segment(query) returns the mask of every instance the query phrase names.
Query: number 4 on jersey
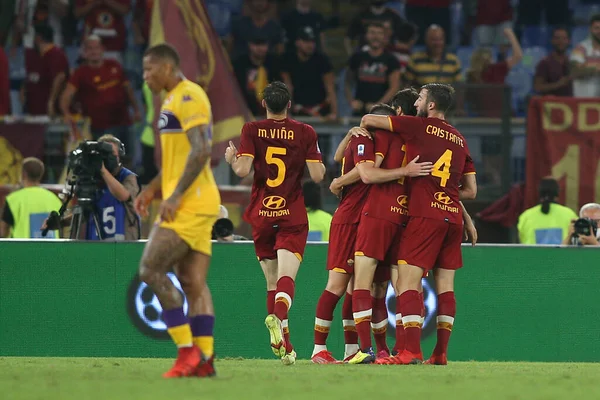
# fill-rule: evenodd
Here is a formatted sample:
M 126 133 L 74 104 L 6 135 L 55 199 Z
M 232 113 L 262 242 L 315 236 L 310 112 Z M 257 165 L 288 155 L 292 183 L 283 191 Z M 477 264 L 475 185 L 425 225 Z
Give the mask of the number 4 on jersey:
M 431 175 L 440 178 L 441 181 L 440 184 L 441 187 L 446 187 L 447 182 L 450 177 L 450 171 L 452 156 L 452 151 L 448 149 L 442 155 L 435 163 L 432 170 Z

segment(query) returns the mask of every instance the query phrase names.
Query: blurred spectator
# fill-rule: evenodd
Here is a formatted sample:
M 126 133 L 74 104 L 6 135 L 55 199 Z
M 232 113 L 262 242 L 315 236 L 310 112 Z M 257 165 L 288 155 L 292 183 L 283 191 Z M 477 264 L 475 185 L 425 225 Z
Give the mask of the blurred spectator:
M 18 0 L 16 3 L 16 18 L 14 22 L 14 29 L 13 44 L 21 43 L 26 48 L 33 48 L 36 33 L 34 27 L 38 25 L 49 25 L 53 30 L 54 37 L 49 40 L 58 46 L 62 46 L 63 42 L 62 29 L 62 19 L 67 13 L 69 2 L 68 0 Z
M 552 52 L 546 57 L 539 62 L 536 68 L 534 79 L 534 89 L 538 94 L 542 95 L 565 96 L 569 97 L 573 96 L 573 78 L 570 73 L 570 69 L 567 52 L 570 45 L 570 35 L 569 30 L 563 27 L 553 29 L 551 42 L 552 48 Z
M 488 48 L 480 48 L 474 51 L 472 55 L 469 69 L 467 73 L 467 82 L 479 84 L 483 83 L 488 84 L 504 84 L 506 77 L 511 69 L 520 62 L 523 56 L 522 49 L 512 29 L 508 27 L 504 29 L 504 34 L 511 46 L 512 51 L 512 55 L 503 61 L 494 63 L 492 53 Z
M 469 69 L 467 73 L 467 82 L 471 84 L 483 84 L 504 85 L 506 77 L 511 69 L 521 61 L 523 54 L 521 47 L 511 27 L 505 28 L 504 33 L 512 48 L 512 55 L 503 61 L 494 63 L 491 51 L 487 48 L 479 48 L 472 55 Z M 503 85 L 496 88 L 468 87 L 466 93 L 467 101 L 478 111 L 478 116 L 489 117 L 499 117 L 503 115 L 502 105 Z M 483 136 L 481 141 L 484 169 L 484 175 L 492 185 L 500 185 L 502 164 L 501 141 L 498 136 Z
M 347 53 L 350 55 L 355 52 L 356 47 L 352 45 L 352 41 L 358 41 L 358 49 L 368 42 L 366 37 L 367 29 L 372 23 L 383 23 L 387 21 L 391 25 L 393 33 L 392 34 L 393 38 L 392 43 L 397 39 L 397 35 L 404 23 L 404 21 L 401 16 L 391 9 L 385 6 L 386 0 L 371 0 L 369 8 L 361 12 L 354 17 L 349 26 L 344 42 Z
M 311 181 L 308 181 L 302 185 L 303 195 L 308 218 L 309 230 L 307 241 L 329 241 L 330 225 L 331 225 L 332 215 L 324 211 L 322 205 L 322 195 L 320 185 Z
M 506 44 L 506 39 L 503 34 L 506 28 L 512 28 L 512 23 L 513 9 L 511 4 L 511 0 L 496 0 L 492 1 L 478 0 L 467 0 L 463 2 L 463 7 L 467 13 L 468 17 L 467 26 L 475 26 L 474 35 L 475 41 L 478 46 L 489 46 Z
M 261 106 L 263 90 L 269 83 L 280 79 L 280 69 L 279 60 L 273 55 L 268 53 L 269 47 L 268 37 L 257 31 L 253 37 L 248 39 L 249 52 L 241 55 L 234 61 L 233 68 L 247 105 L 254 116 L 260 116 L 265 115 L 265 109 Z
M 143 172 L 139 179 L 140 184 L 148 184 L 158 173 L 154 159 L 155 145 L 155 138 L 154 123 L 155 113 L 154 98 L 152 93 L 146 82 L 144 82 L 142 89 L 145 111 L 145 124 L 140 138 L 142 154 L 141 155 L 142 166 Z
M 519 217 L 517 228 L 518 229 L 520 244 L 561 244 L 567 236 L 571 220 L 578 218 L 573 210 L 557 203 L 559 192 L 559 186 L 557 181 L 552 178 L 545 178 L 540 182 L 539 189 L 540 204 L 537 205 L 523 212 Z
M 346 76 L 345 89 L 346 96 L 352 108 L 354 115 L 363 115 L 376 103 L 387 103 L 399 89 L 400 73 L 400 65 L 393 55 L 385 51 L 383 46 L 385 38 L 383 25 L 379 23 L 373 23 L 368 26 L 366 36 L 369 50 L 356 52 L 350 59 Z M 353 96 L 352 89 L 352 83 L 356 83 L 356 90 Z
M 537 26 L 542 25 L 542 12 L 544 12 L 546 24 L 552 26 L 571 26 L 571 11 L 569 8 L 569 0 L 519 0 L 517 11 L 517 26 Z
M 407 19 L 418 26 L 420 30 L 417 44 L 422 45 L 427 39 L 425 29 L 434 24 L 441 27 L 443 31 L 448 34 L 448 42 L 451 42 L 450 37 L 451 26 L 450 19 L 450 5 L 453 0 L 406 0 L 405 14 Z M 500 0 L 491 0 L 494 2 Z M 487 0 L 486 3 L 491 1 Z
M 84 37 L 91 35 L 95 35 L 101 38 L 105 48 L 105 57 L 115 59 L 121 63 L 123 62 L 123 53 L 126 47 L 127 39 L 127 33 L 125 25 L 125 16 L 129 13 L 131 6 L 131 0 L 75 0 L 75 17 L 79 19 L 84 19 L 85 23 Z
M 23 160 L 22 173 L 22 188 L 13 192 L 6 197 L 6 201 L 0 222 L 0 238 L 42 238 L 41 229 L 45 219 L 51 211 L 57 211 L 61 208 L 62 204 L 58 197 L 52 192 L 40 186 L 41 181 L 44 175 L 44 165 L 42 161 L 36 158 L 31 157 Z M 54 231 L 49 231 L 46 238 L 58 238 L 58 232 Z
M 147 45 L 149 39 L 151 18 L 152 14 L 152 8 L 155 0 L 136 0 L 134 11 L 134 15 L 132 23 L 134 42 L 137 45 Z
M 600 97 L 600 13 L 591 17 L 590 24 L 590 36 L 575 47 L 570 56 L 572 74 L 575 78 L 573 86 L 573 93 L 575 97 L 585 98 Z
M 318 51 L 325 52 L 325 37 L 324 30 L 327 28 L 325 19 L 321 14 L 311 9 L 312 0 L 296 0 L 296 8 L 281 17 L 281 24 L 285 31 L 286 37 L 286 49 L 289 53 L 295 51 L 296 36 L 299 31 L 305 27 L 311 27 L 316 37 L 316 46 Z
M 579 215 L 579 219 L 588 219 L 592 229 L 589 235 L 582 234 L 576 232 L 575 224 L 576 220 L 572 220 L 569 229 L 568 235 L 562 243 L 566 245 L 591 245 L 596 246 L 600 245 L 599 238 L 600 240 L 600 229 L 597 228 L 600 226 L 600 204 L 596 203 L 588 203 L 580 208 Z M 593 224 L 595 224 L 596 229 L 593 229 Z
M 111 133 L 124 143 L 126 149 L 134 149 L 129 130 L 130 123 L 129 106 L 133 107 L 135 121 L 141 120 L 140 110 L 131 87 L 120 64 L 116 61 L 111 59 L 104 59 L 102 43 L 98 36 L 92 35 L 86 39 L 83 46 L 86 63 L 74 71 L 61 98 L 60 106 L 67 122 L 74 120 L 68 109 L 75 93 L 82 105 L 83 114 L 91 119 L 91 130 L 93 138 L 96 139 L 107 133 Z
M 387 21 L 386 24 L 386 35 L 389 41 L 387 46 L 387 50 L 396 57 L 400 64 L 401 71 L 402 75 L 405 71 L 408 64 L 409 64 L 413 46 L 414 46 L 418 38 L 418 27 L 411 23 L 407 23 L 403 24 L 395 36 L 395 42 L 393 34 L 392 36 Z
M 11 109 L 10 94 L 10 89 L 9 66 L 8 59 L 3 47 L 0 45 L 0 116 L 6 115 L 10 114 Z
M 296 34 L 295 50 L 287 54 L 284 60 L 282 68 L 282 77 L 292 95 L 292 110 L 295 115 L 325 116 L 330 120 L 335 120 L 337 116 L 337 101 L 335 89 L 335 78 L 332 65 L 328 57 L 316 49 L 316 36 L 311 27 L 306 27 Z
M 15 14 L 15 8 L 16 0 L 4 0 L 0 2 L 0 47 L 5 47 L 7 43 L 10 33 L 11 29 L 13 26 Z
M 415 53 L 412 55 L 403 78 L 405 85 L 418 87 L 430 83 L 440 83 L 451 84 L 461 80 L 461 65 L 459 60 L 455 54 L 446 50 L 445 34 L 443 29 L 437 25 L 432 25 L 427 29 L 425 41 L 427 50 Z
M 35 49 L 26 49 L 25 56 L 26 79 L 22 87 L 22 103 L 25 114 L 34 115 L 47 115 L 53 118 L 59 111 L 59 99 L 69 73 L 69 66 L 67 58 L 63 50 L 53 44 L 53 29 L 47 25 L 35 25 Z
M 283 52 L 283 40 L 284 34 L 282 28 L 274 19 L 270 19 L 266 13 L 269 7 L 269 0 L 251 0 L 248 2 L 249 16 L 243 16 L 232 22 L 232 31 L 226 42 L 233 60 L 244 54 L 248 54 L 248 39 L 260 35 L 266 36 L 268 39 L 270 51 L 280 54 Z

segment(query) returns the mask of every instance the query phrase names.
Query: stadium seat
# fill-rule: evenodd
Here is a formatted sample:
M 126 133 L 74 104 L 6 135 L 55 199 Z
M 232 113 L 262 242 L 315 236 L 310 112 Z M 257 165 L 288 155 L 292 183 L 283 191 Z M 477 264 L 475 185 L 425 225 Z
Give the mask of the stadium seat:
M 571 40 L 572 46 L 575 46 L 582 41 L 586 39 L 589 35 L 589 28 L 586 24 L 585 26 L 578 26 L 573 29 L 572 34 Z
M 209 17 L 218 35 L 222 37 L 227 35 L 230 31 L 232 17 L 240 13 L 243 5 L 243 0 L 206 0 L 206 5 Z
M 345 84 L 346 74 L 347 68 L 342 68 L 336 78 L 336 83 L 338 106 L 338 111 L 339 117 L 349 117 L 352 113 L 350 105 L 347 100 L 345 94 Z
M 547 47 L 549 43 L 549 31 L 547 26 L 528 26 L 523 28 L 521 39 L 521 44 L 524 48 L 527 47 L 534 47 L 538 46 L 543 47 Z
M 405 18 L 405 6 L 404 2 L 396 0 L 394 1 L 390 1 L 386 3 L 386 7 L 387 7 L 395 11 L 400 15 Z
M 542 47 L 537 46 L 535 47 L 530 47 L 523 49 L 523 58 L 521 62 L 521 66 L 526 70 L 532 74 L 534 73 L 537 65 L 547 54 L 547 50 Z
M 23 47 L 18 47 L 14 56 L 11 55 L 12 49 L 5 49 L 6 53 L 9 58 L 9 75 L 10 79 L 21 79 L 25 78 L 26 74 L 25 67 L 25 52 Z
M 505 82 L 512 88 L 512 100 L 513 110 L 519 115 L 523 115 L 525 111 L 526 100 L 532 90 L 533 82 L 533 75 L 526 69 L 520 66 L 517 66 L 509 72 Z
M 587 25 L 591 16 L 600 13 L 600 5 L 596 4 L 580 4 L 574 7 L 573 16 L 573 20 L 578 24 L 583 24 Z
M 474 48 L 470 46 L 461 46 L 456 49 L 456 54 L 461 64 L 463 75 L 464 75 L 470 64 L 471 55 L 474 50 Z
M 75 68 L 77 65 L 77 58 L 78 60 L 80 54 L 80 50 L 79 46 L 68 46 L 64 48 L 69 64 L 71 68 Z

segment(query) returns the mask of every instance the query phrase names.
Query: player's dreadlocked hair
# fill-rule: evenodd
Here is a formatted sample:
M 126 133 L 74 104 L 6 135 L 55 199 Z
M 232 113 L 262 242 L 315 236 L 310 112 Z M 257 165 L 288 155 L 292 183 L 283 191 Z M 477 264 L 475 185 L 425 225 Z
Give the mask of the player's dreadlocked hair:
M 177 51 L 174 47 L 167 43 L 162 43 L 151 47 L 146 50 L 143 57 L 148 56 L 155 57 L 159 59 L 171 61 L 175 66 L 175 67 L 179 67 L 180 63 L 180 59 L 179 55 Z
M 392 116 L 396 115 L 396 113 L 395 109 L 391 106 L 386 104 L 380 103 L 378 104 L 373 105 L 369 111 L 370 114 L 383 115 Z
M 431 102 L 435 103 L 435 109 L 440 112 L 446 113 L 450 110 L 454 103 L 454 88 L 450 85 L 438 83 L 432 83 L 421 86 L 421 90 L 426 89 L 428 92 L 427 98 L 427 102 Z
M 551 203 L 555 202 L 555 198 L 559 196 L 559 184 L 555 179 L 551 178 L 545 178 L 541 180 L 539 187 L 539 194 L 541 205 L 542 205 L 541 210 L 543 214 L 548 214 L 550 210 Z
M 415 105 L 415 103 L 419 96 L 418 92 L 412 88 L 408 88 L 399 91 L 394 95 L 390 101 L 390 105 L 397 111 L 399 107 L 403 114 L 409 116 L 417 116 L 417 111 Z
M 288 89 L 286 85 L 282 82 L 278 81 L 274 81 L 265 87 L 263 94 L 263 99 L 265 100 L 268 110 L 273 113 L 278 114 L 282 113 L 286 109 L 291 97 Z

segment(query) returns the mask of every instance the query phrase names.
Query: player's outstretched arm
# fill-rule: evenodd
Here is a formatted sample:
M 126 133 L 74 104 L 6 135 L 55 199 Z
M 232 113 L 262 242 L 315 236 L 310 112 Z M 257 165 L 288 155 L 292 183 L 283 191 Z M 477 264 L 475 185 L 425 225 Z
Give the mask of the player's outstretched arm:
M 186 132 L 191 145 L 191 149 L 187 159 L 184 171 L 171 197 L 180 198 L 192 184 L 205 166 L 211 155 L 211 142 L 208 136 L 208 125 L 199 125 L 191 128 Z
M 463 175 L 462 180 L 462 185 L 459 189 L 459 200 L 468 200 L 475 199 L 477 194 L 477 187 L 476 178 L 475 174 L 466 174 L 468 175 Z
M 306 162 L 311 180 L 315 182 L 316 183 L 320 183 L 324 178 L 326 170 L 325 165 L 321 162 Z
M 367 129 L 377 129 L 388 130 L 388 131 L 392 130 L 390 121 L 388 116 L 371 114 L 368 114 L 362 117 L 360 127 Z
M 229 145 L 226 150 L 225 156 L 225 160 L 231 165 L 232 169 L 237 176 L 244 178 L 250 173 L 253 162 L 253 157 L 249 155 L 238 155 L 238 150 L 232 141 L 229 141 Z

